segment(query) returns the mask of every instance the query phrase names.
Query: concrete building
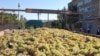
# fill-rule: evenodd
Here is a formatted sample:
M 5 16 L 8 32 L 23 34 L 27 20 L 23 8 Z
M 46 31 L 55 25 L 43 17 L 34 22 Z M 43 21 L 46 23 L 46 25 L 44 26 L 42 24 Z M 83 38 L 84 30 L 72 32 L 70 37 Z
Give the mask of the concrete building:
M 82 25 L 81 29 L 83 29 L 86 33 L 89 29 L 90 33 L 96 34 L 98 29 L 100 29 L 100 5 L 99 7 L 100 3 L 100 0 L 72 0 L 72 2 L 71 3 L 75 5 L 76 3 L 78 8 L 78 13 L 81 13 L 80 17 L 80 21 L 78 22 L 82 23 Z M 70 2 L 69 5 L 70 7 Z

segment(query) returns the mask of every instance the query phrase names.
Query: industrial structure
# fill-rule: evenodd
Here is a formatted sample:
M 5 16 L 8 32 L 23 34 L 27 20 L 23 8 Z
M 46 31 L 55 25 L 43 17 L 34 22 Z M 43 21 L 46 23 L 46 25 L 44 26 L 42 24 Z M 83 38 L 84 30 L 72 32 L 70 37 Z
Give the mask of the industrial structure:
M 40 13 L 44 13 L 48 14 L 47 17 L 48 24 L 47 22 L 46 25 L 46 26 L 50 27 L 48 26 L 52 27 L 50 26 L 51 24 L 49 22 L 49 14 L 63 14 L 67 15 L 72 14 L 79 14 L 77 13 L 73 13 L 70 11 L 57 10 L 45 9 L 35 9 L 28 8 L 24 9 L 0 9 L 0 11 L 10 11 L 15 12 L 13 11 L 18 11 L 18 18 L 20 21 L 19 16 L 19 10 L 20 12 L 33 13 L 37 13 L 38 17 L 37 17 L 39 21 L 40 19 L 39 15 Z
M 0 8 L 0 11 L 13 11 L 11 12 L 15 11 L 19 11 L 29 13 L 37 13 L 38 14 L 38 18 L 39 20 L 39 15 L 40 13 L 44 13 L 48 14 L 48 18 L 49 18 L 49 14 L 67 14 L 65 15 L 74 14 L 79 14 L 77 13 L 73 13 L 70 11 L 57 10 L 45 9 L 33 9 L 29 8 L 23 9 L 4 9 Z
M 81 15 L 79 23 L 83 25 L 82 26 L 80 29 L 85 32 L 88 32 L 88 30 L 90 34 L 91 33 L 96 34 L 97 32 L 100 28 L 100 9 L 99 4 L 100 6 L 100 0 L 71 0 L 73 1 L 69 3 L 69 7 L 71 4 L 76 5 L 77 5 L 78 10 L 77 13 L 81 13 Z

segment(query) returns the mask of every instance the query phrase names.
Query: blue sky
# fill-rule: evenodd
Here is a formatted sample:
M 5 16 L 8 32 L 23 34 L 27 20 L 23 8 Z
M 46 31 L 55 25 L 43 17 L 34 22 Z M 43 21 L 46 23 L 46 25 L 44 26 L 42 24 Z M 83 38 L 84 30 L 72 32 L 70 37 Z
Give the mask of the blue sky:
M 14 9 L 12 8 L 17 9 L 18 7 L 18 3 L 20 3 L 20 9 L 30 8 L 35 9 L 52 9 L 56 10 L 60 9 L 60 10 L 65 6 L 67 8 L 68 3 L 72 1 L 70 0 L 1 0 L 0 3 L 1 1 L 0 6 L 0 8 L 9 8 Z M 28 20 L 33 19 L 34 20 L 35 19 L 36 21 L 37 17 L 37 14 L 31 13 L 20 12 L 20 15 L 22 15 L 28 19 Z M 47 20 L 47 14 L 41 14 L 40 17 L 41 20 Z M 56 17 L 57 15 L 50 14 L 50 18 L 49 16 L 50 20 L 56 19 Z M 14 12 L 16 13 L 17 13 L 19 12 Z M 9 12 L 12 13 L 13 13 L 13 12 Z

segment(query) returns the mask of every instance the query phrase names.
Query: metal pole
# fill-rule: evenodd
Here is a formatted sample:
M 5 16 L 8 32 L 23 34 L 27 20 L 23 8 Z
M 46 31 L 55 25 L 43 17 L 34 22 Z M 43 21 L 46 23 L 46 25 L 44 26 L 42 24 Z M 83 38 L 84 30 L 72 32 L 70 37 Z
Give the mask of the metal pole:
M 19 13 L 20 8 L 20 4 L 18 2 L 18 20 L 20 20 L 20 11 Z
M 39 16 L 39 12 L 38 15 L 38 21 L 40 19 Z
M 48 26 L 49 27 L 50 27 L 49 18 L 49 14 L 48 12 L 47 20 L 48 24 L 47 22 Z
M 47 18 L 49 23 L 49 12 L 48 14 L 48 17 Z
M 20 22 L 20 12 L 19 14 L 20 7 L 20 3 L 18 3 L 18 25 L 20 29 L 21 27 L 19 20 Z

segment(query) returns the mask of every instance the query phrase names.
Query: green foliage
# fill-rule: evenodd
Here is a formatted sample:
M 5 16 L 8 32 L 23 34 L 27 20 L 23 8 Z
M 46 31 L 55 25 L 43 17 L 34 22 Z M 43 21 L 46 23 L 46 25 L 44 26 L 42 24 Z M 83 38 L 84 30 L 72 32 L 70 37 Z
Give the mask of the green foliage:
M 64 14 L 58 14 L 57 17 L 59 19 L 52 22 L 52 26 L 58 28 L 63 28 L 64 29 L 66 24 L 66 20 L 67 16 Z M 66 10 L 65 6 L 62 10 L 62 11 L 66 11 Z
M 72 25 L 76 26 L 75 25 L 75 23 L 79 21 L 79 15 L 77 14 L 70 14 L 72 15 L 68 15 L 67 22 L 68 23 L 71 30 L 72 30 Z M 77 13 L 78 7 L 77 9 L 77 4 L 75 4 L 69 3 L 68 10 L 71 11 L 73 12 L 71 13 Z
M 58 20 L 52 21 L 52 25 L 51 23 L 52 27 L 57 28 L 62 28 L 62 23 Z
M 78 8 L 77 9 L 77 4 L 75 4 L 69 3 L 68 10 L 72 11 L 73 12 L 77 12 Z
M 79 21 L 79 17 L 78 19 L 79 15 L 69 15 L 67 21 L 68 24 L 73 24 Z
M 16 24 L 17 22 L 17 18 L 16 20 L 17 16 L 17 15 L 9 13 L 0 12 L 0 24 Z
M 79 15 L 77 14 L 70 14 L 72 15 L 68 15 L 68 18 L 67 23 L 72 24 L 77 23 L 75 22 L 79 21 Z M 70 3 L 68 7 L 68 10 L 74 12 L 72 13 L 77 13 L 78 7 L 77 9 L 77 4 L 74 4 Z
M 74 24 L 79 21 L 79 15 L 77 14 L 73 14 L 68 15 L 64 14 L 58 14 L 57 18 L 59 19 L 57 20 L 52 22 L 52 26 L 58 28 L 66 29 L 66 24 L 69 24 L 69 28 L 72 29 L 72 24 Z M 69 5 L 69 11 L 72 11 L 74 13 L 75 12 L 76 13 L 77 11 L 77 5 L 71 5 L 73 4 Z M 65 7 L 61 10 L 63 11 L 67 11 Z
M 24 29 L 25 27 L 26 19 L 22 16 L 20 17 L 19 26 Z

